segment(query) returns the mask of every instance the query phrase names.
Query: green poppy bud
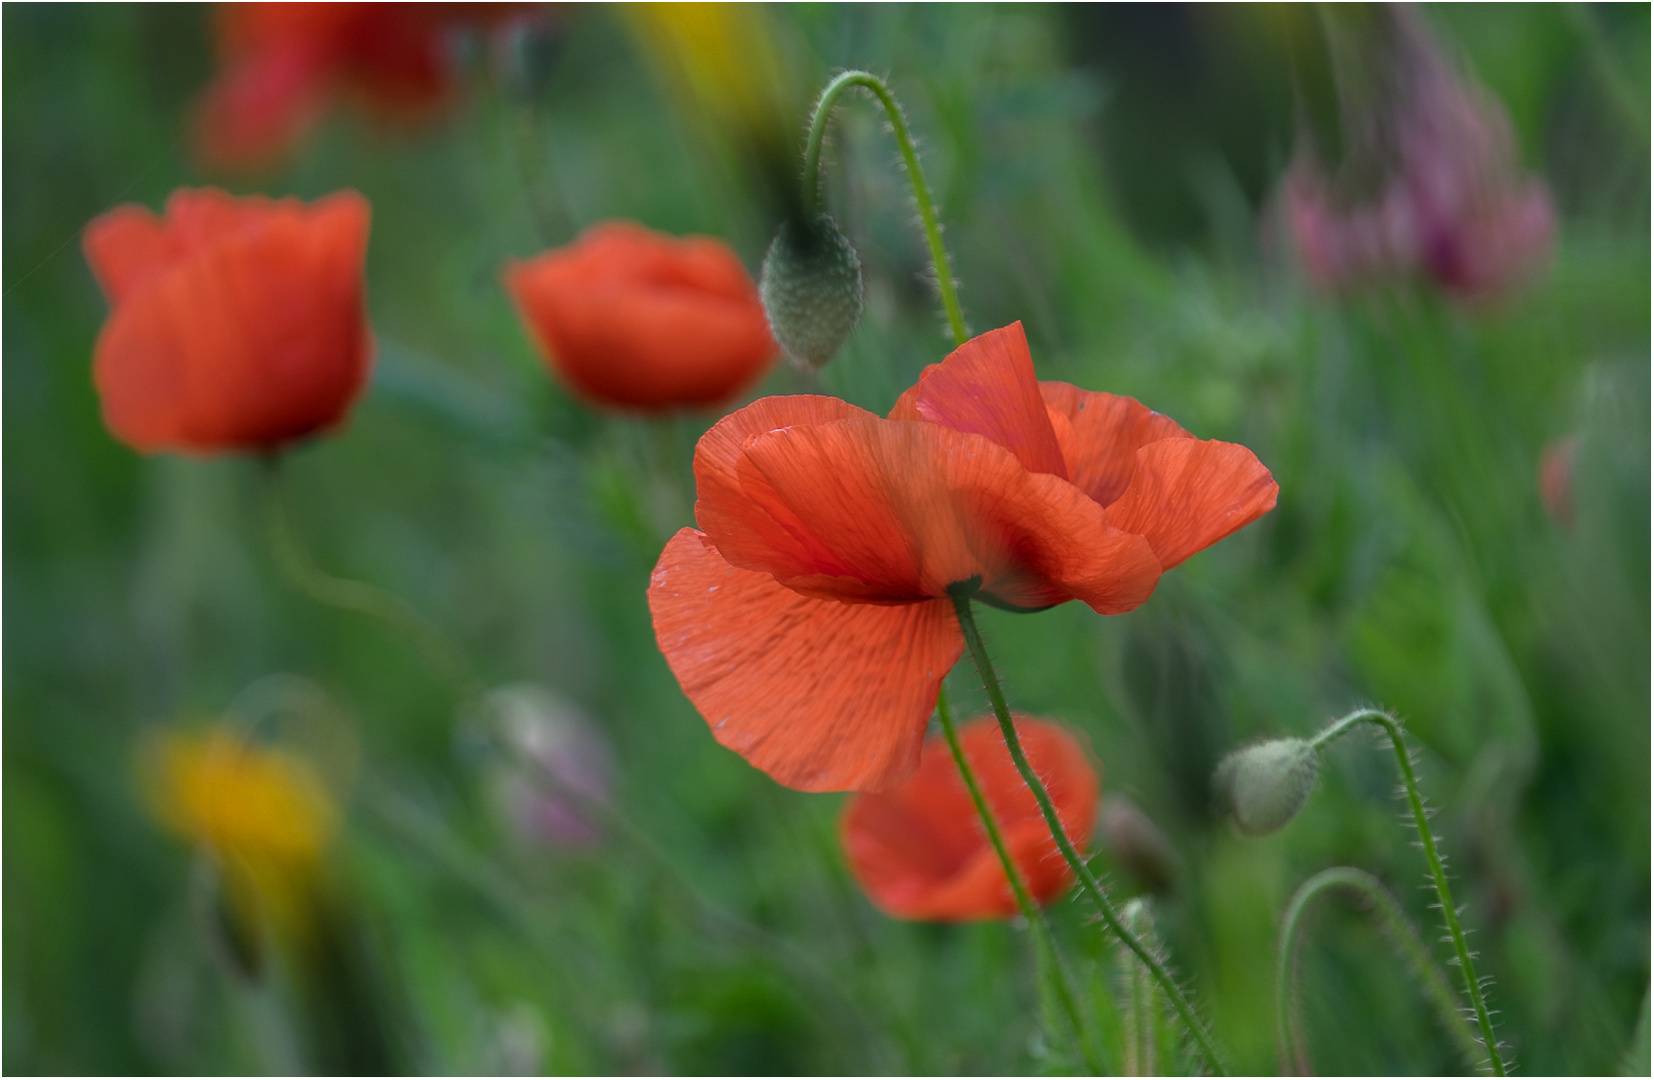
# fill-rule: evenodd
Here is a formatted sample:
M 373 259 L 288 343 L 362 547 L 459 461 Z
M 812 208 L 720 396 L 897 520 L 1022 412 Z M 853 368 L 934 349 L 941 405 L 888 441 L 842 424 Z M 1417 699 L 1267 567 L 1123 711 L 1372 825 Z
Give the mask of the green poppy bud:
M 1221 761 L 1214 775 L 1214 787 L 1220 806 L 1231 814 L 1241 832 L 1255 836 L 1267 835 L 1285 826 L 1300 812 L 1318 777 L 1319 760 L 1317 750 L 1307 741 L 1296 737 L 1264 741 L 1232 752 Z
M 822 213 L 808 219 L 784 220 L 765 256 L 760 275 L 760 293 L 773 335 L 794 361 L 816 369 L 828 363 L 858 323 L 863 305 L 861 265 L 856 251 L 829 215 Z

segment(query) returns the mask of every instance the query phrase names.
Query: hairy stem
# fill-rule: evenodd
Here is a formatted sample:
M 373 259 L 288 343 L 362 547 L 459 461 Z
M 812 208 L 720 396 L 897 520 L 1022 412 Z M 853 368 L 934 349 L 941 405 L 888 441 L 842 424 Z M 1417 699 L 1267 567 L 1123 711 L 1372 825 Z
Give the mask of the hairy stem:
M 433 625 L 397 595 L 367 583 L 329 575 L 316 566 L 297 538 L 286 510 L 280 456 L 266 457 L 261 491 L 264 515 L 273 557 L 282 572 L 294 586 L 319 604 L 363 614 L 380 621 L 418 649 L 431 668 L 454 688 L 460 701 L 469 703 L 478 696 L 474 676 L 463 654 Z
M 1469 949 L 1450 890 L 1443 860 L 1437 849 L 1437 839 L 1432 831 L 1400 725 L 1392 716 L 1382 710 L 1363 708 L 1335 721 L 1311 741 L 1317 752 L 1362 723 L 1371 723 L 1383 729 L 1391 741 L 1421 846 L 1426 858 L 1438 900 L 1480 1031 L 1489 1066 L 1494 1076 L 1507 1075 L 1481 985 L 1474 970 L 1474 955 Z
M 868 72 L 853 70 L 841 73 L 829 82 L 818 98 L 806 142 L 803 184 L 804 205 L 810 213 L 820 210 L 820 155 L 829 117 L 839 97 L 851 87 L 860 87 L 871 91 L 884 108 L 907 171 L 928 243 L 939 292 L 949 325 L 957 344 L 963 344 L 969 336 L 960 305 L 935 206 L 901 108 L 886 83 Z
M 1278 1059 L 1283 1073 L 1310 1074 L 1310 1064 L 1303 1037 L 1296 990 L 1296 947 L 1305 914 L 1313 900 L 1334 888 L 1355 892 L 1366 904 L 1412 970 L 1449 1033 L 1473 1070 L 1481 1066 L 1483 1055 L 1482 1046 L 1464 1025 L 1457 996 L 1395 898 L 1374 875 L 1354 867 L 1334 867 L 1317 873 L 1303 883 L 1288 902 L 1278 943 L 1275 981 Z
M 1214 1042 L 1190 1002 L 1158 956 L 1129 929 L 1095 876 L 1069 839 L 1047 789 L 1029 763 L 1020 742 L 996 674 L 987 655 L 971 609 L 970 593 L 963 589 L 949 589 L 968 648 L 982 678 L 1013 762 L 1035 797 L 1058 849 L 1098 909 L 1106 925 L 1131 951 L 1160 985 L 1213 1071 L 1226 1075 L 1230 1073 Z
M 1104 1071 L 1069 986 L 1048 923 L 1028 892 L 1021 875 L 1004 841 L 1002 833 L 959 740 L 944 688 L 939 688 L 937 712 L 947 744 L 992 846 L 996 852 L 1020 910 L 1034 936 L 1037 962 L 1075 1033 L 1076 1040 L 1087 1066 L 1096 1074 Z

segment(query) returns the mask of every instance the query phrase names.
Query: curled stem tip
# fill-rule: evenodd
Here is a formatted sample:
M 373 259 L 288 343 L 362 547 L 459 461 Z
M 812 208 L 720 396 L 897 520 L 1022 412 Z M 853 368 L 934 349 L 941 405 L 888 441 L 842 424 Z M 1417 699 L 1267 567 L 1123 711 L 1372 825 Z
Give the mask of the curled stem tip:
M 1109 928 L 1148 971 L 1173 1006 L 1212 1071 L 1227 1076 L 1230 1071 L 1213 1038 L 1160 957 L 1132 932 L 1068 837 L 1050 795 L 1024 753 L 1001 688 L 977 628 L 968 593 L 962 590 L 950 593 L 966 643 L 981 676 L 1014 764 L 1034 795 L 1058 849 Z
M 1429 869 L 1429 873 L 1479 1030 L 1482 1046 L 1487 1056 L 1487 1066 L 1493 1075 L 1502 1077 L 1508 1074 L 1493 1027 L 1482 986 L 1476 975 L 1473 961 L 1450 889 L 1443 859 L 1439 852 L 1400 723 L 1389 713 L 1379 709 L 1362 708 L 1336 720 L 1310 742 L 1318 751 L 1364 722 L 1379 726 L 1390 739 L 1410 810 Z
M 884 108 L 908 175 L 927 240 L 940 297 L 949 326 L 957 344 L 964 344 L 969 335 L 960 304 L 935 205 L 901 107 L 886 83 L 878 77 L 865 71 L 849 70 L 834 77 L 821 92 L 813 112 L 805 148 L 803 195 L 806 211 L 813 214 L 820 211 L 820 158 L 828 120 L 839 97 L 852 86 L 869 90 Z
M 1282 1074 L 1309 1075 L 1311 1070 L 1298 1007 L 1296 949 L 1308 907 L 1319 896 L 1336 888 L 1351 891 L 1363 900 L 1413 972 L 1442 1023 L 1472 1069 L 1479 1068 L 1483 1060 L 1483 1047 L 1465 1026 L 1456 994 L 1395 898 L 1374 875 L 1354 867 L 1334 867 L 1315 874 L 1300 886 L 1287 905 L 1277 946 L 1275 981 L 1277 1054 Z

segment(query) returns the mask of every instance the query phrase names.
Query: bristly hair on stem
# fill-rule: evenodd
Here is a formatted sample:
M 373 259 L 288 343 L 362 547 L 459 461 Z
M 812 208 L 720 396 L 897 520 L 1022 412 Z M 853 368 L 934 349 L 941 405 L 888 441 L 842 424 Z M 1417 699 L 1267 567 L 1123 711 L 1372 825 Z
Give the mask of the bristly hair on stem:
M 1417 846 L 1423 851 L 1428 867 L 1427 877 L 1437 894 L 1437 906 L 1441 912 L 1455 955 L 1450 962 L 1459 967 L 1487 1058 L 1486 1065 L 1495 1076 L 1506 1076 L 1508 1072 L 1485 999 L 1483 982 L 1476 977 L 1473 952 L 1469 949 L 1448 882 L 1445 858 L 1440 852 L 1429 820 L 1432 812 L 1427 808 L 1415 775 L 1413 757 L 1406 743 L 1400 722 L 1388 712 L 1373 708 L 1360 708 L 1333 722 L 1310 742 L 1317 752 L 1364 722 L 1382 729 L 1392 745 L 1405 796 L 1418 837 Z
M 1275 994 L 1277 1055 L 1282 1074 L 1310 1075 L 1311 1068 L 1302 1032 L 1297 985 L 1297 944 L 1310 904 L 1320 896 L 1334 889 L 1348 890 L 1360 898 L 1409 967 L 1453 1041 L 1472 1069 L 1480 1068 L 1485 1057 L 1480 1041 L 1467 1029 L 1456 994 L 1398 902 L 1374 875 L 1354 867 L 1334 867 L 1317 873 L 1303 883 L 1288 902 L 1277 944 L 1275 982 Z
M 869 90 L 883 107 L 911 185 L 930 253 L 932 267 L 944 312 L 956 343 L 962 345 L 970 336 L 962 311 L 936 208 L 902 109 L 884 80 L 866 71 L 851 70 L 840 73 L 828 83 L 817 100 L 806 141 L 803 181 L 803 197 L 806 214 L 820 211 L 820 157 L 829 117 L 840 96 L 851 87 Z
M 983 681 L 1014 764 L 1036 798 L 1056 845 L 1110 930 L 1135 955 L 1169 999 L 1211 1070 L 1227 1076 L 1230 1071 L 1214 1040 L 1183 991 L 1160 958 L 1130 930 L 1097 879 L 1068 838 L 1050 795 L 1023 751 L 996 674 L 986 652 L 971 609 L 971 599 L 980 582 L 973 581 L 949 590 L 967 647 Z
M 1034 938 L 1036 963 L 1041 982 L 1055 999 L 1073 1030 L 1077 1049 L 1089 1070 L 1100 1075 L 1107 1071 L 1088 1027 L 1084 1022 L 1056 947 L 1053 935 L 1043 913 L 1034 902 L 1006 845 L 1001 831 L 959 740 L 944 687 L 938 689 L 937 714 L 945 739 L 989 840 L 999 859 L 1020 911 Z

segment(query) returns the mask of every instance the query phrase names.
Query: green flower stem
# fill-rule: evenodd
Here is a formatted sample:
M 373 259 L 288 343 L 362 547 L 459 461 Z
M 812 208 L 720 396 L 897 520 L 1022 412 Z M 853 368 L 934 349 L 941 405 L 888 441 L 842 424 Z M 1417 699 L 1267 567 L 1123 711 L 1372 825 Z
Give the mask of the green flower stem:
M 1317 752 L 1363 722 L 1372 723 L 1382 728 L 1390 738 L 1416 828 L 1456 956 L 1477 1021 L 1492 1074 L 1502 1077 L 1507 1075 L 1482 990 L 1450 890 L 1443 860 L 1439 854 L 1400 725 L 1392 716 L 1378 709 L 1363 708 L 1335 721 L 1311 741 Z
M 327 606 L 358 613 L 379 620 L 419 650 L 431 668 L 453 687 L 460 702 L 469 705 L 480 693 L 467 659 L 440 631 L 399 596 L 365 582 L 331 576 L 317 567 L 297 538 L 286 509 L 280 456 L 266 457 L 261 492 L 265 520 L 274 561 L 292 584 L 313 600 Z
M 1353 867 L 1334 867 L 1315 874 L 1301 885 L 1288 903 L 1278 943 L 1275 985 L 1278 1057 L 1284 1075 L 1294 1068 L 1299 1075 L 1308 1075 L 1310 1066 L 1301 1031 L 1294 977 L 1297 940 L 1307 907 L 1319 896 L 1335 888 L 1354 892 L 1366 903 L 1413 972 L 1444 1025 L 1473 1070 L 1482 1064 L 1483 1048 L 1462 1021 L 1459 999 L 1394 897 L 1373 874 Z
M 1050 795 L 1024 754 L 1002 691 L 976 625 L 969 598 L 976 587 L 973 581 L 969 592 L 963 588 L 949 589 L 966 643 L 984 683 L 1014 764 L 1034 795 L 1060 852 L 1101 914 L 1108 927 L 1145 966 L 1172 1003 L 1211 1069 L 1226 1076 L 1230 1070 L 1188 999 L 1158 956 L 1130 931 L 1091 870 L 1069 840 Z
M 1073 996 L 1048 924 L 1027 890 L 1019 870 L 1009 852 L 996 819 L 959 741 L 944 688 L 938 688 L 937 713 L 949 748 L 990 841 L 1000 861 L 1022 914 L 1034 935 L 1037 961 L 1075 1032 L 1077 1042 L 1088 1067 L 1097 1075 L 1104 1072 Z
M 865 71 L 852 70 L 841 73 L 827 84 L 817 101 L 806 142 L 803 184 L 804 206 L 809 213 L 820 210 L 820 157 L 828 119 L 839 97 L 850 87 L 861 87 L 872 92 L 884 108 L 906 168 L 925 232 L 943 306 L 956 343 L 961 345 L 970 337 L 960 305 L 936 210 L 900 105 L 884 81 Z

